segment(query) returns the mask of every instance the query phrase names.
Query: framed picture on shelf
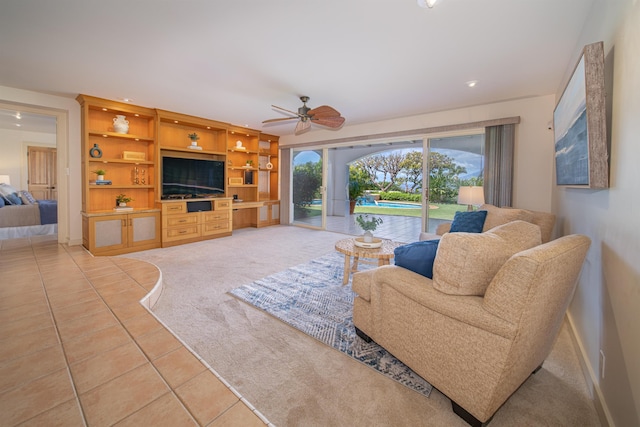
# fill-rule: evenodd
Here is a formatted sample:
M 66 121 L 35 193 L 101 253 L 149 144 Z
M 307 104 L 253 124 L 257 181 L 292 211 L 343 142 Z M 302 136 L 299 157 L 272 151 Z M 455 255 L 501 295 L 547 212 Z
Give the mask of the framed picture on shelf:
M 603 42 L 598 42 L 584 47 L 582 54 L 566 87 L 554 111 L 554 129 L 556 180 L 557 185 L 584 188 L 609 188 L 609 172 L 606 117 L 604 67 L 604 53 Z

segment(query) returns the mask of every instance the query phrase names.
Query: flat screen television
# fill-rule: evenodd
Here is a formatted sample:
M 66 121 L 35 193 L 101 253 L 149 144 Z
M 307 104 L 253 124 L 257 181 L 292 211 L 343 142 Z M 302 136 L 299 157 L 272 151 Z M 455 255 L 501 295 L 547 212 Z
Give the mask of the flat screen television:
M 225 162 L 220 160 L 185 158 L 162 156 L 162 197 L 167 198 L 174 196 L 209 197 L 224 194 L 225 172 Z

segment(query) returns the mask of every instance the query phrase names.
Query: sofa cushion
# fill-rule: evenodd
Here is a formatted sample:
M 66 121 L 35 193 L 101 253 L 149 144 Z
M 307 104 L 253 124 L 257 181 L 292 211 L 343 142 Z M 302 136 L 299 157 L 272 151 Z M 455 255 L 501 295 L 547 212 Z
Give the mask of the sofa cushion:
M 479 233 L 483 231 L 483 229 L 487 215 L 487 211 L 483 210 L 477 210 L 479 211 L 463 212 L 456 212 L 453 221 L 451 225 L 450 232 L 462 232 Z
M 395 265 L 402 267 L 429 278 L 433 278 L 433 266 L 437 251 L 439 239 L 434 240 L 420 241 L 397 247 L 394 251 L 394 259 Z
M 512 221 L 520 220 L 528 222 L 532 222 L 533 218 L 533 213 L 530 211 L 522 209 L 510 208 L 501 208 L 488 204 L 484 204 L 478 209 L 487 211 L 487 216 L 484 224 L 483 231 L 487 231 L 498 226 L 505 224 Z
M 433 268 L 433 282 L 435 288 L 447 294 L 483 296 L 487 287 L 500 268 L 512 255 L 521 251 L 541 244 L 540 227 L 524 221 L 513 221 L 491 229 L 484 233 L 447 233 L 441 238 Z

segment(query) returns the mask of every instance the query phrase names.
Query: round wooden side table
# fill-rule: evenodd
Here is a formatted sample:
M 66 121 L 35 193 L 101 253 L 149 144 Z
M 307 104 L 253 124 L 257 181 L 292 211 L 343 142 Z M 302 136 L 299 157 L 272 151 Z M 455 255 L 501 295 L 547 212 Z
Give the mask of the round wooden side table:
M 349 279 L 349 274 L 358 271 L 358 265 L 360 258 L 367 259 L 377 259 L 377 266 L 389 265 L 390 261 L 394 256 L 394 252 L 395 248 L 405 243 L 395 242 L 390 240 L 384 239 L 381 248 L 364 248 L 354 245 L 355 238 L 346 238 L 338 241 L 335 245 L 335 249 L 345 256 L 343 284 L 347 284 Z M 368 261 L 361 261 L 367 263 L 376 263 Z M 353 257 L 353 264 L 351 264 L 351 257 Z

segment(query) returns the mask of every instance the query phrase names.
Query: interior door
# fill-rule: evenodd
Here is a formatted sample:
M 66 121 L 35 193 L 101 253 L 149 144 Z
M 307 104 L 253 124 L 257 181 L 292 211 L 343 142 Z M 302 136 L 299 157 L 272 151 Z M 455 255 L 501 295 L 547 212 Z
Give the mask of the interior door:
M 38 200 L 57 200 L 57 148 L 33 146 L 29 146 L 27 155 L 28 163 L 28 191 Z
M 326 177 L 324 156 L 326 155 L 326 150 L 321 149 L 313 150 L 295 150 L 294 148 L 292 158 L 292 189 L 293 223 L 297 225 L 302 225 L 315 228 L 325 229 L 326 225 Z

